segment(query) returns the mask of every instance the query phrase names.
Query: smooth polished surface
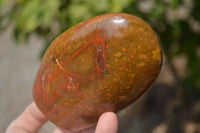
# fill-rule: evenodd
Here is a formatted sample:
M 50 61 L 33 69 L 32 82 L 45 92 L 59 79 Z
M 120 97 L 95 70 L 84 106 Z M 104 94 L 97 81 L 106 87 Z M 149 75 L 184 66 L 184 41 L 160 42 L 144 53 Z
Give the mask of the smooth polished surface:
M 77 131 L 88 127 L 94 124 L 102 113 L 108 111 L 116 112 L 127 106 L 136 100 L 148 90 L 156 79 L 160 71 L 162 64 L 162 52 L 156 35 L 149 25 L 142 20 L 132 15 L 120 13 L 111 13 L 92 18 L 73 27 L 62 34 L 55 39 L 47 50 L 43 58 L 40 68 L 36 77 L 33 92 L 33 96 L 36 103 L 40 110 L 47 116 L 50 121 L 63 128 L 73 131 Z

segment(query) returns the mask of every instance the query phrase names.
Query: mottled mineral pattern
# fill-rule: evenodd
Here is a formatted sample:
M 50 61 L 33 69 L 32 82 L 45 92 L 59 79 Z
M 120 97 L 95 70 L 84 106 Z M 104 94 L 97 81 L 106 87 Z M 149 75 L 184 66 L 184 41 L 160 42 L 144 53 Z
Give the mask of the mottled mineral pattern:
M 117 112 L 132 103 L 145 93 L 152 85 L 159 73 L 162 65 L 162 53 L 158 38 L 149 25 L 141 19 L 129 14 L 119 13 L 111 13 L 92 18 L 73 27 L 63 33 L 55 39 L 47 50 L 42 60 L 42 62 L 35 80 L 33 91 L 33 96 L 36 103 L 39 108 L 47 117 L 47 118 L 58 126 L 71 131 L 77 131 L 88 127 L 94 124 L 102 113 L 109 111 Z

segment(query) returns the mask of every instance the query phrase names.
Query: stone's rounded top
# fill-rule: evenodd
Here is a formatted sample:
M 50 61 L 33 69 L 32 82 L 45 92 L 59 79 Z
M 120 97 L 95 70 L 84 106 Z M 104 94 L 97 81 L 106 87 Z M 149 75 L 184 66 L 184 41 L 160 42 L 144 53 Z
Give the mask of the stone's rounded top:
M 33 95 L 35 102 L 39 108 L 47 117 L 47 118 L 58 126 L 73 131 L 77 131 L 85 128 L 95 123 L 101 114 L 108 111 L 116 112 L 124 108 L 142 96 L 152 85 L 159 73 L 162 65 L 162 53 L 158 39 L 156 35 L 149 25 L 141 19 L 129 14 L 121 13 L 110 13 L 92 18 L 77 25 L 64 32 L 55 39 L 47 50 L 43 58 L 35 80 L 33 91 Z
M 84 35 L 82 34 L 91 34 L 91 30 L 92 31 L 96 30 L 105 31 L 107 35 L 105 36 L 112 36 L 113 34 L 113 32 L 118 32 L 119 29 L 120 31 L 124 29 L 131 28 L 132 31 L 134 28 L 141 27 L 144 29 L 142 30 L 152 30 L 151 28 L 146 22 L 139 18 L 135 16 L 129 14 L 123 13 L 108 13 L 108 14 L 97 16 L 81 23 L 75 26 L 79 31 L 78 33 L 71 38 L 71 41 L 73 41 L 82 36 Z M 123 37 L 123 34 L 118 33 L 114 34 L 117 35 L 119 37 Z M 72 28 L 70 28 L 69 31 L 72 29 L 74 29 L 74 27 Z

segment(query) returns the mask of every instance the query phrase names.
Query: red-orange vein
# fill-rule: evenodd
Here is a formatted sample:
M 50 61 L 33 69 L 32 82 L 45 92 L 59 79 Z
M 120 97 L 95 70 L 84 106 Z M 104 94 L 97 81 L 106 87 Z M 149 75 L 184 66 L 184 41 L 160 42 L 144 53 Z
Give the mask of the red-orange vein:
M 89 41 L 89 42 L 82 47 L 76 52 L 65 62 L 63 63 L 66 65 L 74 58 L 86 48 L 90 45 L 93 40 L 97 35 L 99 31 L 101 28 L 99 28 L 93 36 Z M 53 78 L 51 75 L 51 78 L 47 81 L 50 82 L 57 76 L 60 71 L 61 70 L 63 69 L 58 69 L 58 71 L 57 72 L 53 74 Z M 41 88 L 41 84 L 36 88 L 37 90 L 40 86 Z

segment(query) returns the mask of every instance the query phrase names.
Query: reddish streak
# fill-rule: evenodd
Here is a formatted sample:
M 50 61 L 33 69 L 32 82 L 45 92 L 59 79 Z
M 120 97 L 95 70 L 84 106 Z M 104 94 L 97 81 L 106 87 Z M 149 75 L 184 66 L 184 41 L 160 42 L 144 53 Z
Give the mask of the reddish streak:
M 101 26 L 96 32 L 93 37 L 89 40 L 89 42 L 82 47 L 77 51 L 66 61 L 63 63 L 66 65 L 74 58 L 79 54 L 91 44 L 91 43 L 98 34 L 99 30 L 100 32 Z M 52 74 L 54 75 L 49 76 L 50 78 L 48 80 L 48 84 L 57 76 L 62 69 L 56 69 L 58 70 L 54 73 Z M 102 49 L 105 49 L 105 43 L 103 43 L 103 45 Z M 40 83 L 40 85 L 35 89 L 39 89 L 41 85 Z M 66 75 L 66 76 L 70 77 L 67 75 Z
M 96 44 L 97 54 L 97 58 L 105 58 L 103 59 L 101 60 L 104 60 L 104 62 L 99 63 L 101 62 L 97 62 L 96 69 L 98 74 L 102 74 L 102 71 L 105 71 L 106 67 L 104 65 L 106 64 L 101 64 L 101 63 L 105 63 L 105 60 L 106 58 L 104 57 L 107 57 L 105 52 L 105 31 L 103 36 L 104 38 L 100 38 L 100 35 L 98 38 L 97 37 L 95 41 L 98 42 Z M 99 47 L 101 47 L 101 48 L 99 51 Z M 102 67 L 102 70 L 99 68 Z M 99 64 L 100 66 L 101 67 L 98 66 Z M 103 46 L 100 46 L 101 45 Z M 101 57 L 98 57 L 99 56 Z
M 64 62 L 66 66 L 73 58 L 74 58 L 78 55 L 85 49 L 89 46 L 94 39 L 98 33 L 98 31 L 101 29 L 99 28 L 97 32 L 95 34 L 89 41 L 89 42 L 82 47 L 71 56 L 68 60 Z

